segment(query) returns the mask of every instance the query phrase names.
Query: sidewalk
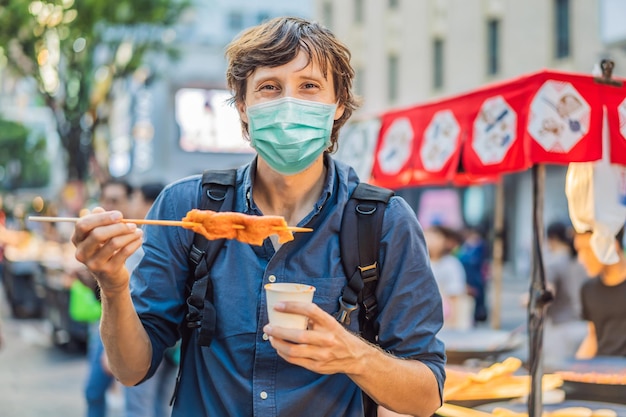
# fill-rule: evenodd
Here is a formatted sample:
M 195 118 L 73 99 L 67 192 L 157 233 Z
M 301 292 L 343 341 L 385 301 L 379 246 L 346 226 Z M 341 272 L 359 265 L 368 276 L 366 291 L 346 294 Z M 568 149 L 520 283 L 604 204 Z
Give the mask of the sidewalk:
M 52 345 L 50 325 L 43 319 L 15 319 L 10 316 L 4 290 L 0 284 L 0 315 L 2 322 L 3 347 L 0 351 L 0 417 L 82 417 L 86 415 L 86 405 L 84 393 L 84 385 L 88 370 L 87 360 L 84 352 L 67 352 Z M 108 417 L 122 417 L 120 404 L 109 413 Z

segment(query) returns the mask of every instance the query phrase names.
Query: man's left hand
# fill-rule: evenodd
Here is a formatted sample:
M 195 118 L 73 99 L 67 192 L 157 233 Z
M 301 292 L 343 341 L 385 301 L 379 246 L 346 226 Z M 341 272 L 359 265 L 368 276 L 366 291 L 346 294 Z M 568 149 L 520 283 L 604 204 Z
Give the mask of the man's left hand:
M 288 362 L 320 374 L 350 373 L 359 373 L 358 366 L 363 363 L 360 359 L 367 344 L 363 339 L 348 331 L 333 317 L 313 303 L 290 302 L 276 304 L 275 309 L 281 312 L 305 315 L 308 319 L 308 329 L 304 330 L 275 327 L 269 324 L 264 327 L 264 331 L 269 337 L 270 342 L 280 356 Z

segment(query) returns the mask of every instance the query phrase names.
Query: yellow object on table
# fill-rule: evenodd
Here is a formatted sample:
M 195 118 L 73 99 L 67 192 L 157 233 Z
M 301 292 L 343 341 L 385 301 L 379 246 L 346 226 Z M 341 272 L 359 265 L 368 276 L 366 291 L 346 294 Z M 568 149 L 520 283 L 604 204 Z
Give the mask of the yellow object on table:
M 449 376 L 444 387 L 444 401 L 494 400 L 508 398 L 516 398 L 528 395 L 530 391 L 531 379 L 529 375 L 513 375 L 523 365 L 520 359 L 511 357 L 500 363 L 494 364 L 475 373 L 463 372 L 451 370 L 447 371 Z M 564 383 L 559 375 L 551 374 L 545 374 L 542 380 L 542 387 L 545 392 L 559 387 Z

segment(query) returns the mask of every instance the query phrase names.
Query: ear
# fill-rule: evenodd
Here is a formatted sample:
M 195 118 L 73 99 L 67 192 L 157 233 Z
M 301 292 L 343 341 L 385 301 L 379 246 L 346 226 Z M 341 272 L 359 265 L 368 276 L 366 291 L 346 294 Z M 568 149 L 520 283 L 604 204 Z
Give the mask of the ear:
M 248 119 L 246 111 L 246 106 L 244 101 L 242 101 L 236 103 L 236 107 L 239 113 L 240 118 L 244 123 L 248 124 Z
M 339 104 L 337 107 L 334 117 L 334 119 L 335 121 L 339 119 L 343 116 L 345 110 L 345 106 L 343 104 Z

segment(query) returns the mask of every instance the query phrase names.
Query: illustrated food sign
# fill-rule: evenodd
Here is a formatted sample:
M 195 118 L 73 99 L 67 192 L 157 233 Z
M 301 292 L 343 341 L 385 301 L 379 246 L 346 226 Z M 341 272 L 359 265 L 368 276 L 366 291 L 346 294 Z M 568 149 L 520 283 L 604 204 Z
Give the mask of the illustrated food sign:
M 435 113 L 425 132 L 424 136 L 423 145 L 421 146 L 420 155 L 424 169 L 433 172 L 440 171 L 449 161 L 455 153 L 459 142 L 460 127 L 453 114 L 450 110 L 445 110 Z
M 361 179 L 367 181 L 371 175 L 378 136 L 380 129 L 380 120 L 376 118 L 353 122 L 348 124 L 340 130 L 339 137 L 339 146 L 335 158 L 353 167 Z
M 589 132 L 591 109 L 589 105 L 571 83 L 552 81 L 548 81 L 541 87 L 532 101 L 529 119 L 528 131 L 537 143 L 548 152 L 567 153 Z
M 481 107 L 477 117 L 474 123 L 474 139 L 472 143 L 472 147 L 483 164 L 487 165 L 496 164 L 502 162 L 511 146 L 516 139 L 517 117 L 515 112 L 502 96 L 496 96 L 485 101 Z
M 470 182 L 528 169 L 534 164 L 567 164 L 571 162 L 589 162 L 601 159 L 603 152 L 602 132 L 607 133 L 609 145 L 608 153 L 612 162 L 626 165 L 626 88 L 618 82 L 603 83 L 593 76 L 555 71 L 542 71 L 452 97 L 387 113 L 380 115 L 381 124 L 370 182 L 390 188 L 457 183 L 460 175 L 466 176 Z
M 413 144 L 414 132 L 409 118 L 399 118 L 394 121 L 382 138 L 382 144 L 378 154 L 378 162 L 381 169 L 388 174 L 396 174 L 404 167 L 411 157 Z

